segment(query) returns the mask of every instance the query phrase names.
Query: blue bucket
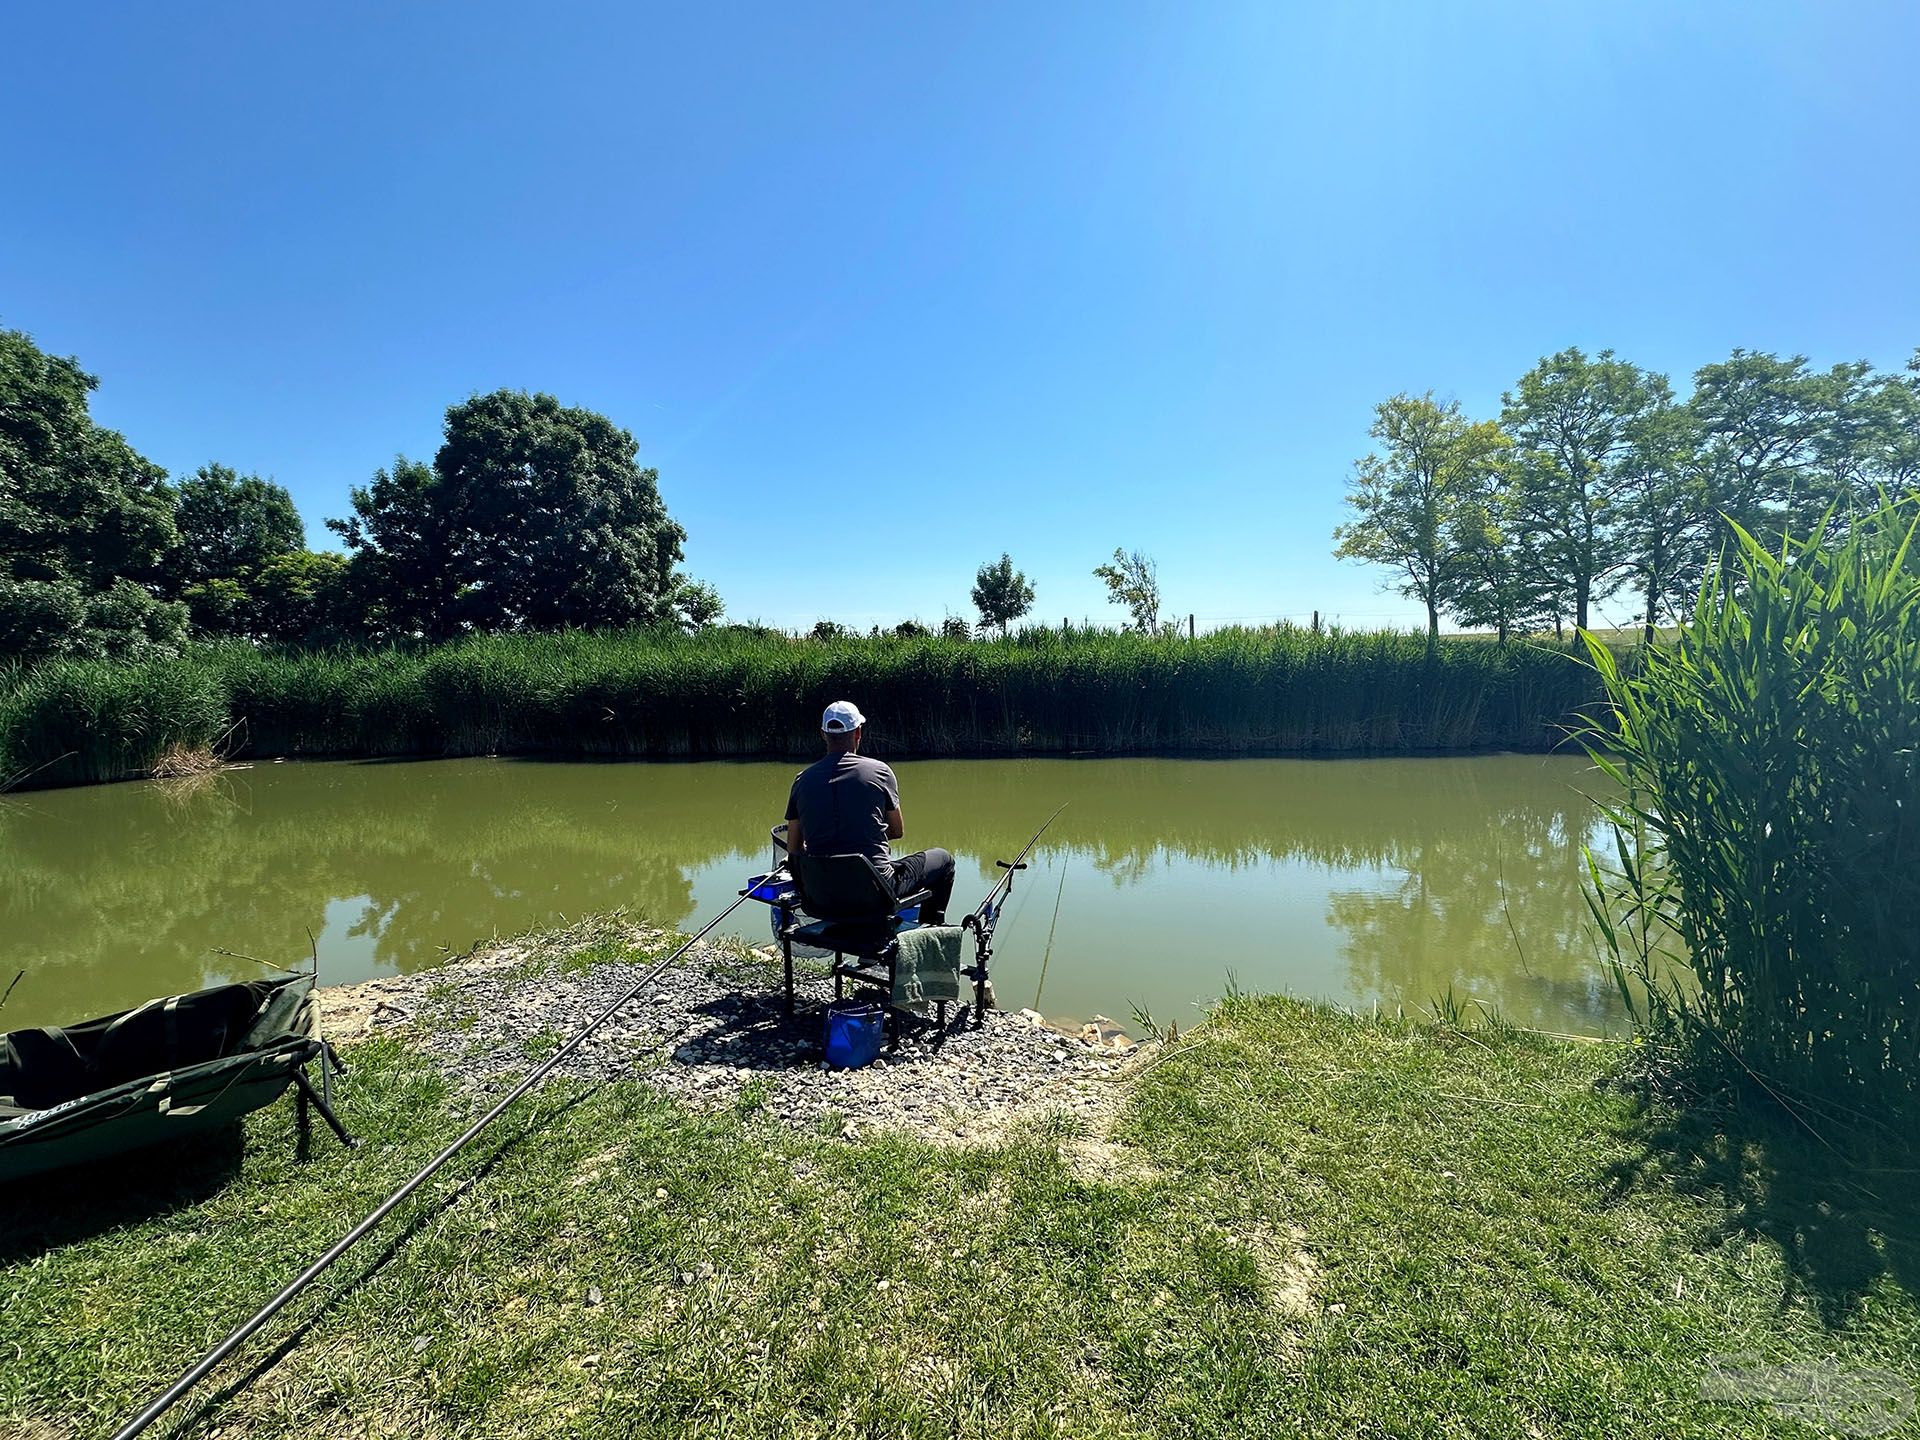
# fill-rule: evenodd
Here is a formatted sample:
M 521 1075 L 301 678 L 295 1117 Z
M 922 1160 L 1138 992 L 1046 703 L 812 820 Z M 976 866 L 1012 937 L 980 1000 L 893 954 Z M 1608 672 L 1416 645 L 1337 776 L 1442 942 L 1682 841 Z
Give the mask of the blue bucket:
M 884 1015 L 877 1005 L 836 1002 L 828 1006 L 825 1019 L 825 1060 L 832 1066 L 848 1069 L 861 1067 L 873 1061 L 880 1053 L 884 1032 Z

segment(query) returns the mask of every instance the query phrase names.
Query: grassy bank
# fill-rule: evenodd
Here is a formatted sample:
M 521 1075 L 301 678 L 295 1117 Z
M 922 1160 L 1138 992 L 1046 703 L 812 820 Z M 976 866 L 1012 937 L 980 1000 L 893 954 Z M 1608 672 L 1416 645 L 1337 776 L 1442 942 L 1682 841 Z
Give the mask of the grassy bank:
M 547 1090 L 394 1219 L 399 1244 L 373 1243 L 221 1374 L 175 1433 L 199 1436 L 830 1436 L 1706 1436 L 1816 1433 L 1740 1389 L 1779 1375 L 1827 1408 L 1912 1369 L 1920 1347 L 1920 1266 L 1909 1187 L 1844 1167 L 1833 1151 L 1736 1116 L 1681 1119 L 1613 1084 L 1622 1049 L 1362 1019 L 1281 1000 L 1235 998 L 1123 1087 L 1110 1133 L 1092 1138 L 1044 1115 L 986 1148 L 786 1130 L 767 1119 L 763 1084 L 717 1115 L 692 1113 L 636 1082 Z M 347 1110 L 367 1147 L 294 1162 L 289 1106 L 254 1118 L 242 1153 L 214 1149 L 155 1183 L 45 1191 L 0 1222 L 0 1433 L 95 1435 L 126 1414 L 272 1291 L 452 1133 L 466 1104 L 401 1043 L 387 1037 L 357 1046 Z
M 141 663 L 57 662 L 0 676 L 0 776 L 32 772 L 28 784 L 73 784 L 149 773 L 167 752 L 209 749 L 241 755 L 383 756 L 536 753 L 649 757 L 806 755 L 818 746 L 812 726 L 822 704 L 846 694 L 860 699 L 882 754 L 925 755 L 1155 751 L 1340 753 L 1547 747 L 1561 739 L 1561 725 L 1598 695 L 1591 667 L 1565 650 L 1445 640 L 1430 652 L 1423 637 L 1387 633 L 1320 635 L 1284 628 L 1222 631 L 1191 641 L 1109 633 L 1033 631 L 999 643 L 896 637 L 815 641 L 719 630 L 691 637 L 629 633 L 478 637 L 438 647 L 279 653 L 238 645 L 198 647 L 180 658 Z

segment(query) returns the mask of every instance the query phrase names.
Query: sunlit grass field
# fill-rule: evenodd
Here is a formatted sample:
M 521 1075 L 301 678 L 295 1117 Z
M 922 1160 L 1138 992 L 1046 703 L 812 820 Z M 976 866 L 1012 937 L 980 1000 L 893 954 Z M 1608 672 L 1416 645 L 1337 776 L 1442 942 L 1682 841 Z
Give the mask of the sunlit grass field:
M 1884 1419 L 1920 1349 L 1911 1187 L 1748 1114 L 1670 1111 L 1623 1084 L 1630 1048 L 1342 1014 L 1283 1000 L 1231 997 L 1117 1093 L 1105 1133 L 1044 1111 L 982 1148 L 784 1129 L 752 1086 L 721 1113 L 694 1114 L 636 1082 L 551 1088 L 528 1100 L 198 1392 L 157 1434 L 251 1440 L 293 1436 L 456 1437 L 1196 1436 L 1796 1437 Z M 0 1201 L 0 1434 L 96 1436 L 138 1408 L 458 1130 L 468 1102 L 390 1037 L 356 1047 L 345 1113 L 369 1143 L 347 1156 L 322 1133 L 300 1163 L 287 1103 L 249 1120 L 244 1140 L 182 1164 L 129 1166 Z

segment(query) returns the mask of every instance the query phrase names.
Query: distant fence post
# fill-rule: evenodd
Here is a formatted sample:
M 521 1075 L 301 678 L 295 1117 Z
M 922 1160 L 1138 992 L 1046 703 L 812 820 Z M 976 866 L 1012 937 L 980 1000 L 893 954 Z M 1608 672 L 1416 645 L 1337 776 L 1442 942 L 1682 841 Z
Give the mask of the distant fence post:
M 1312 612 L 1312 632 L 1317 636 L 1320 632 L 1320 613 L 1317 609 Z
M 1196 618 L 1194 614 L 1190 613 L 1189 618 L 1189 636 L 1190 642 L 1196 638 Z

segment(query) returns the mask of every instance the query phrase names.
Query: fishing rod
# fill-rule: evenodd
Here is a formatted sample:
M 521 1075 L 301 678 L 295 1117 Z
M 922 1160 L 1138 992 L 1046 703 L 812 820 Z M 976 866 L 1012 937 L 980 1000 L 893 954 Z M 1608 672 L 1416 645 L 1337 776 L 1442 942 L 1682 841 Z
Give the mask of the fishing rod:
M 962 929 L 973 931 L 975 939 L 975 964 L 970 970 L 976 986 L 976 1016 L 985 1003 L 990 989 L 987 976 L 993 951 L 992 936 L 1006 897 L 1010 893 L 1016 873 L 1027 868 L 1027 859 L 1042 837 L 1067 806 L 1063 802 L 1026 843 L 1012 861 L 1000 860 L 995 862 L 1004 872 L 977 907 L 962 920 Z
M 232 1332 L 154 1401 L 113 1434 L 112 1440 L 128 1440 L 141 1434 L 312 1282 L 350 1250 L 517 1100 L 548 1074 L 694 944 L 704 938 L 750 897 L 743 894 L 700 930 L 662 959 L 448 1146 L 254 1314 Z
M 965 923 L 991 922 L 998 915 L 999 903 L 1011 889 L 1015 873 L 1027 868 L 1027 858 L 1045 833 L 1067 806 L 1064 801 L 1030 838 L 1012 861 L 996 860 L 996 865 L 1005 872 L 975 910 L 966 919 Z

